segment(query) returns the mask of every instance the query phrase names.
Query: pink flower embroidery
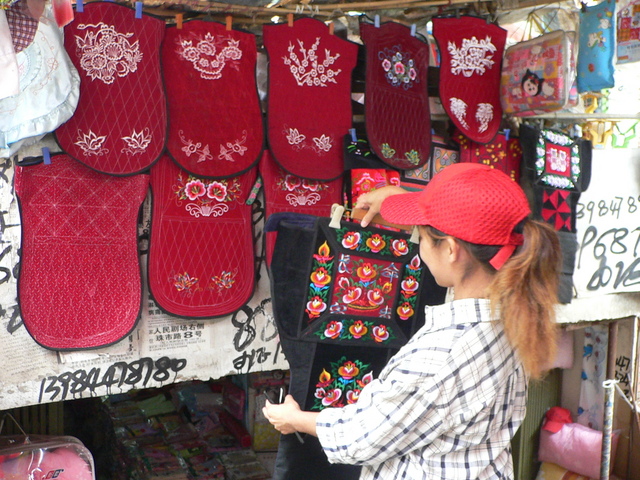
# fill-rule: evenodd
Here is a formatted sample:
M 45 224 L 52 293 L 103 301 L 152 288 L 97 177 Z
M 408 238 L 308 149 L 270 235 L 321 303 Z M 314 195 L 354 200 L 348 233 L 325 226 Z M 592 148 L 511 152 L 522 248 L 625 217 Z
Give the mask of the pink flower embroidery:
M 408 302 L 405 302 L 399 306 L 396 311 L 401 320 L 406 320 L 414 314 L 414 310 Z
M 389 338 L 389 333 L 385 326 L 383 325 L 379 325 L 374 327 L 373 327 L 372 331 L 374 338 L 375 341 L 379 343 L 383 342 Z
M 368 331 L 368 329 L 361 320 L 356 320 L 349 328 L 349 332 L 354 338 L 358 339 L 364 336 Z
M 361 240 L 361 236 L 359 232 L 348 232 L 343 238 L 342 243 L 343 247 L 348 249 L 355 250 L 358 246 Z
M 310 318 L 314 318 L 319 316 L 327 307 L 326 303 L 318 296 L 314 296 L 307 304 L 307 308 L 306 310 Z
M 327 338 L 335 339 L 341 336 L 343 328 L 342 322 L 336 321 L 331 321 L 327 326 L 324 333 Z
M 365 243 L 373 253 L 377 253 L 383 249 L 386 245 L 386 243 L 382 237 L 378 234 L 374 234 L 369 238 L 367 239 Z
M 342 366 L 338 368 L 338 373 L 342 378 L 346 380 L 350 380 L 358 375 L 360 371 L 358 367 L 354 362 L 350 361 L 346 361 Z
M 408 254 L 409 248 L 406 239 L 396 239 L 392 241 L 391 249 L 393 254 L 398 257 Z
M 223 183 L 217 181 L 213 181 L 207 188 L 207 196 L 210 198 L 220 202 L 224 201 L 227 195 L 227 186 Z
M 192 180 L 185 185 L 185 192 L 188 198 L 193 201 L 202 196 L 206 193 L 205 187 L 203 182 L 199 180 Z

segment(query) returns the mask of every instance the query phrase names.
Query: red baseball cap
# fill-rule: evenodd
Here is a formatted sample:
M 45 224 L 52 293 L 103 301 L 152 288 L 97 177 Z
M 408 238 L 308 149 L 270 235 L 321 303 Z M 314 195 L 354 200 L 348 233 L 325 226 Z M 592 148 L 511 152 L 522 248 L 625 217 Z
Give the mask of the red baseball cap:
M 459 163 L 448 166 L 434 177 L 422 191 L 390 196 L 383 201 L 380 212 L 383 218 L 390 222 L 403 225 L 428 225 L 456 238 L 479 245 L 494 245 L 503 247 L 489 262 L 498 270 L 510 257 L 517 246 L 523 244 L 523 234 L 514 232 L 515 227 L 531 213 L 527 198 L 521 187 L 506 174 L 483 164 L 471 163 Z
M 542 427 L 543 429 L 551 432 L 556 433 L 561 430 L 564 424 L 571 423 L 573 422 L 571 412 L 567 409 L 557 406 L 551 408 L 546 412 L 545 417 L 545 422 Z

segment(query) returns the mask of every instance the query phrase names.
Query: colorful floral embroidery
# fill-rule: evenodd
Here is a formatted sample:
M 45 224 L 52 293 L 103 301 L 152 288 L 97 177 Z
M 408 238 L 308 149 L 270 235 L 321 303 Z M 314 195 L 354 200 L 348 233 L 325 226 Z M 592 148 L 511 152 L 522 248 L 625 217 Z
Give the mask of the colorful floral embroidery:
M 372 340 L 377 343 L 383 343 L 396 338 L 393 332 L 386 325 L 367 320 L 346 319 L 344 320 L 328 320 L 320 324 L 314 334 L 324 340 Z
M 386 48 L 382 51 L 378 53 L 378 57 L 381 62 L 381 65 L 385 73 L 385 77 L 390 84 L 395 87 L 401 86 L 406 90 L 412 87 L 414 82 L 419 83 L 418 72 L 416 68 L 415 62 L 408 54 L 401 51 L 401 46 L 397 45 L 390 48 Z
M 179 292 L 189 293 L 190 294 L 194 292 L 196 288 L 195 288 L 198 281 L 198 277 L 191 277 L 188 273 L 184 273 L 175 275 L 172 280 L 174 286 L 177 290 Z
M 288 192 L 285 197 L 288 203 L 292 206 L 298 206 L 313 205 L 322 199 L 320 192 L 328 188 L 327 185 L 318 181 L 305 179 L 289 174 L 282 174 L 278 177 L 276 185 L 282 190 Z
M 196 162 L 199 163 L 207 160 L 211 160 L 213 157 L 210 153 L 209 145 L 208 144 L 203 147 L 201 142 L 196 143 L 189 139 L 186 139 L 183 134 L 184 134 L 183 130 L 179 130 L 178 134 L 184 146 L 180 149 L 189 157 L 193 154 L 197 155 L 198 158 Z
M 491 41 L 491 37 L 487 36 L 484 40 L 479 40 L 474 36 L 470 39 L 466 38 L 462 40 L 462 45 L 459 49 L 454 42 L 449 41 L 447 49 L 451 56 L 451 73 L 455 75 L 462 73 L 463 76 L 470 77 L 474 74 L 483 75 L 487 68 L 491 69 L 494 64 L 493 55 L 497 50 L 495 46 Z
M 103 148 L 102 144 L 106 141 L 107 135 L 99 136 L 90 130 L 88 134 L 85 134 L 78 130 L 78 136 L 76 142 L 73 143 L 82 149 L 85 156 L 92 155 L 100 156 L 109 152 L 109 149 Z
M 387 143 L 382 143 L 381 148 L 382 155 L 386 158 L 393 158 L 396 152 L 395 149 L 391 148 L 389 144 Z
M 231 272 L 227 271 L 223 271 L 220 275 L 212 276 L 211 279 L 215 287 L 220 290 L 229 289 L 234 285 L 237 272 L 235 271 Z
M 311 276 L 311 280 L 307 305 L 305 311 L 310 319 L 319 317 L 321 313 L 326 311 L 329 292 L 330 275 L 325 283 L 322 281 L 333 268 L 333 257 L 330 249 L 326 241 L 318 248 L 318 253 L 313 255 L 313 270 Z
M 184 207 L 189 213 L 197 218 L 201 216 L 208 217 L 212 215 L 215 217 L 221 216 L 229 210 L 229 203 L 237 199 L 240 194 L 240 185 L 237 179 L 209 180 L 205 180 L 191 175 L 185 180 L 182 173 L 178 174 L 177 184 L 172 188 L 177 198 L 176 201 L 178 205 L 182 205 L 184 201 L 190 201 Z
M 536 161 L 535 166 L 537 175 L 543 183 L 555 188 L 570 189 L 575 189 L 581 174 L 580 163 L 580 153 L 578 144 L 570 137 L 563 133 L 545 129 L 539 133 L 536 149 Z
M 334 282 L 330 312 L 349 315 L 358 315 L 377 316 L 390 319 L 392 314 L 391 305 L 398 289 L 398 281 L 399 273 L 398 266 L 392 262 L 376 261 L 342 254 L 339 260 L 340 267 Z M 371 238 L 367 240 L 377 241 L 382 239 Z M 387 246 L 379 245 L 381 249 Z
M 352 404 L 356 402 L 362 388 L 373 380 L 373 372 L 368 370 L 371 366 L 358 360 L 352 361 L 343 356 L 338 361 L 330 363 L 329 371 L 323 369 L 316 384 L 316 390 L 314 396 L 316 400 L 310 410 L 322 410 L 329 407 L 342 407 L 348 404 Z
M 80 66 L 92 80 L 98 79 L 107 84 L 113 83 L 116 77 L 124 77 L 137 70 L 138 63 L 142 61 L 143 54 L 140 50 L 138 40 L 132 43 L 127 39 L 135 35 L 131 33 L 118 33 L 114 27 L 101 22 L 96 25 L 90 24 L 78 24 L 78 30 L 90 29 L 83 38 L 77 35 L 75 36 L 77 52 L 80 62 Z
M 220 153 L 217 158 L 222 160 L 222 159 L 233 162 L 236 160 L 233 157 L 233 155 L 237 154 L 243 157 L 248 148 L 243 146 L 247 139 L 247 131 L 244 129 L 242 139 L 237 140 L 233 143 L 229 142 L 226 143 L 226 146 L 220 144 Z
M 403 238 L 395 238 L 391 235 L 380 234 L 365 230 L 361 232 L 355 230 L 351 230 L 346 226 L 336 230 L 337 240 L 346 249 L 362 252 L 372 252 L 369 240 L 372 236 L 379 237 L 384 243 L 384 247 L 374 252 L 384 256 L 384 255 L 396 257 L 401 257 L 409 253 L 410 247 L 407 241 Z
M 410 163 L 414 165 L 418 165 L 420 162 L 420 155 L 418 151 L 412 149 L 409 152 L 405 152 L 405 156 L 406 158 L 409 162 Z
M 129 155 L 141 154 L 145 152 L 152 140 L 152 136 L 148 128 L 146 128 L 138 133 L 134 130 L 130 136 L 121 137 L 123 141 L 128 145 L 124 148 L 120 152 L 131 154 Z
M 400 290 L 399 305 L 396 310 L 398 317 L 402 320 L 407 320 L 412 317 L 415 313 L 417 298 L 417 294 L 420 288 L 420 281 L 422 269 L 420 258 L 416 254 L 409 264 L 405 265 L 403 277 L 400 283 Z
M 325 49 L 325 58 L 320 64 L 317 52 L 321 37 L 317 37 L 315 43 L 307 50 L 301 40 L 297 40 L 301 57 L 300 59 L 294 50 L 295 46 L 290 42 L 288 49 L 289 56 L 282 56 L 285 65 L 289 66 L 292 74 L 298 86 L 315 86 L 326 87 L 328 83 L 337 83 L 335 79 L 340 73 L 341 69 L 333 70 L 329 68 L 340 57 L 339 53 L 333 56 L 328 49 Z
M 238 62 L 242 57 L 242 51 L 239 47 L 239 40 L 235 40 L 230 37 L 215 37 L 208 32 L 203 38 L 198 38 L 191 40 L 181 37 L 176 40 L 178 46 L 177 53 L 185 60 L 192 63 L 194 69 L 199 72 L 202 79 L 213 80 L 221 78 L 223 70 L 227 64 L 237 70 L 239 69 Z

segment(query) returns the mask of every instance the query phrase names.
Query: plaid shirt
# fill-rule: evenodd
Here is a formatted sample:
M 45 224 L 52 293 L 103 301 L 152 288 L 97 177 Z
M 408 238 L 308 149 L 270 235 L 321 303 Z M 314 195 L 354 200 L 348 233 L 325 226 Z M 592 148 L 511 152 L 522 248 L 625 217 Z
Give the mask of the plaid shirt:
M 320 442 L 330 462 L 363 465 L 361 479 L 409 480 L 428 479 L 513 479 L 513 469 L 510 442 L 525 417 L 527 384 L 523 367 L 507 340 L 500 322 L 491 321 L 488 299 L 464 299 L 434 307 L 426 307 L 426 323 L 389 362 L 378 378 L 363 388 L 356 404 L 321 411 L 317 419 L 317 431 Z

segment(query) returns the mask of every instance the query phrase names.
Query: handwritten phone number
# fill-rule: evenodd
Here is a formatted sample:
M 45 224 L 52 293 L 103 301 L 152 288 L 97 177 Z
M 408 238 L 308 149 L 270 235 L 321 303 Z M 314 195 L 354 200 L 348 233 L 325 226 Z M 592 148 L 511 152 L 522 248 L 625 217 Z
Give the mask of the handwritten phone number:
M 640 208 L 640 196 L 634 197 L 633 196 L 621 197 L 616 196 L 609 200 L 590 201 L 586 203 L 578 203 L 576 209 L 576 218 L 579 219 L 587 217 L 589 222 L 593 221 L 594 216 L 600 217 L 611 216 L 619 220 L 621 212 L 631 214 L 636 213 Z

